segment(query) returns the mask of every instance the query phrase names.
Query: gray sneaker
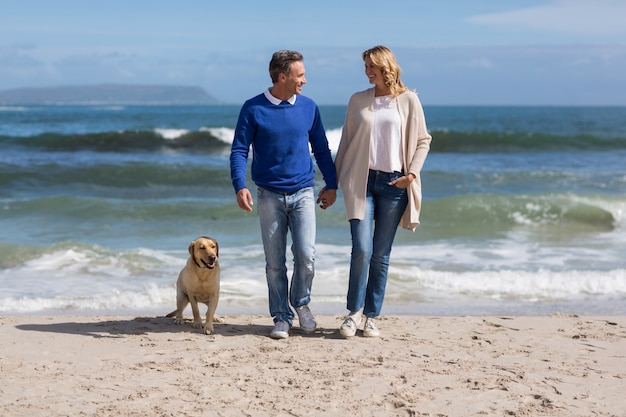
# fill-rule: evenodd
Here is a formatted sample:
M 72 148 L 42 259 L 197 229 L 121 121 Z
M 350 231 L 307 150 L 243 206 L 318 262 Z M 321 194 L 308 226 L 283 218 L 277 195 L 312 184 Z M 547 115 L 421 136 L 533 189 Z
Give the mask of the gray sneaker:
M 295 308 L 298 315 L 300 327 L 305 333 L 310 333 L 316 330 L 317 324 L 314 317 L 309 309 L 308 305 Z
M 290 326 L 288 322 L 284 321 L 278 321 L 270 333 L 270 337 L 274 339 L 287 339 L 289 336 L 289 332 Z

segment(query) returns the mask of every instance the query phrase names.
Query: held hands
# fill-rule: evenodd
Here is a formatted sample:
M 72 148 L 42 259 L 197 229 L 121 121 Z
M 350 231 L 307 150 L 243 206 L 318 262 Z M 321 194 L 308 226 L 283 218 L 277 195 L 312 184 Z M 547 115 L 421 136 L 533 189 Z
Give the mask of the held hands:
M 325 186 L 320 192 L 318 196 L 317 203 L 320 204 L 320 208 L 325 209 L 329 207 L 335 202 L 336 198 L 336 189 L 328 189 L 327 190 Z
M 252 206 L 254 205 L 251 193 L 247 188 L 241 188 L 236 194 L 238 204 L 240 208 L 248 212 L 252 212 Z
M 410 173 L 397 179 L 393 181 L 389 182 L 389 185 L 394 185 L 398 188 L 404 189 L 408 187 L 409 187 L 410 183 L 416 178 L 414 174 Z

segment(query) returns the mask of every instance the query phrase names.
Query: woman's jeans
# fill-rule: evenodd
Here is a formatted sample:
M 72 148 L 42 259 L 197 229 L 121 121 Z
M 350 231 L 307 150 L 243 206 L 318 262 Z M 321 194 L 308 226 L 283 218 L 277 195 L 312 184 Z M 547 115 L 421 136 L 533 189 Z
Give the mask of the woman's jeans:
M 349 311 L 354 312 L 363 308 L 363 314 L 368 317 L 376 317 L 380 315 L 385 292 L 391 249 L 400 220 L 405 210 L 408 201 L 406 189 L 401 189 L 387 183 L 402 176 L 400 172 L 388 173 L 370 170 L 368 180 L 364 220 L 354 219 L 350 220 L 352 239 L 352 248 L 348 291 L 347 296 L 347 307 Z
M 290 306 L 297 307 L 309 304 L 314 270 L 316 229 L 315 204 L 314 191 L 312 187 L 307 187 L 291 194 L 275 193 L 258 187 L 257 201 L 261 232 L 266 261 L 266 278 L 268 287 L 269 307 L 270 313 L 275 322 L 286 321 L 291 325 L 294 314 Z M 291 249 L 294 260 L 294 264 L 290 289 L 287 275 L 286 256 L 287 233 L 290 229 L 292 244 Z

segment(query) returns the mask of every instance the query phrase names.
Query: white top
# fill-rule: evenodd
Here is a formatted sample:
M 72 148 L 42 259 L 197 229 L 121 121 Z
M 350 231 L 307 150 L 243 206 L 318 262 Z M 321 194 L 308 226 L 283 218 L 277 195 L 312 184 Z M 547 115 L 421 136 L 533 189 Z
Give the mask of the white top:
M 369 162 L 369 169 L 387 172 L 402 171 L 401 123 L 401 119 L 397 103 L 391 95 L 374 97 L 373 105 L 374 117 L 371 132 L 371 140 Z

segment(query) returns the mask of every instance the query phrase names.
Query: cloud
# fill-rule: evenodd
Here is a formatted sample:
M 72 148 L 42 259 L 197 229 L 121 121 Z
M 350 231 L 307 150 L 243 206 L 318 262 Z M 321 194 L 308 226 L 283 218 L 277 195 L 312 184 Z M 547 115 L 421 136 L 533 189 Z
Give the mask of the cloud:
M 409 87 L 417 89 L 425 104 L 473 104 L 492 105 L 503 104 L 532 105 L 536 104 L 625 105 L 626 77 L 626 45 L 553 45 L 520 45 L 433 47 L 398 47 L 395 51 L 402 69 L 402 78 Z M 21 46 L 0 46 L 0 89 L 35 86 L 117 83 L 198 85 L 221 101 L 238 104 L 258 93 L 270 85 L 267 64 L 272 51 L 266 49 L 247 54 L 219 52 L 181 56 L 170 53 L 155 55 L 151 53 L 106 49 L 64 53 Z M 308 83 L 303 92 L 321 104 L 345 104 L 353 93 L 370 87 L 363 71 L 363 64 L 360 58 L 361 48 L 303 48 Z
M 506 12 L 478 15 L 469 17 L 466 21 L 476 24 L 502 27 L 519 28 L 530 28 L 550 32 L 597 35 L 626 35 L 626 27 L 623 20 L 626 15 L 626 2 L 619 0 L 553 0 L 544 5 L 520 9 Z
M 622 76 L 626 71 L 626 46 L 570 45 L 508 46 L 488 47 L 410 48 L 397 50 L 404 70 L 403 79 L 408 86 L 417 89 L 424 103 L 432 104 L 535 105 L 624 105 L 623 91 L 626 91 L 626 79 Z
M 11 80 L 28 80 L 43 76 L 47 76 L 50 72 L 50 68 L 42 61 L 30 55 L 30 51 L 34 49 L 34 46 L 25 44 L 15 44 L 15 45 L 0 47 L 0 79 Z
M 465 61 L 458 62 L 457 65 L 462 68 L 465 67 L 470 68 L 489 69 L 493 67 L 493 63 L 490 58 L 482 57 L 476 57 Z

